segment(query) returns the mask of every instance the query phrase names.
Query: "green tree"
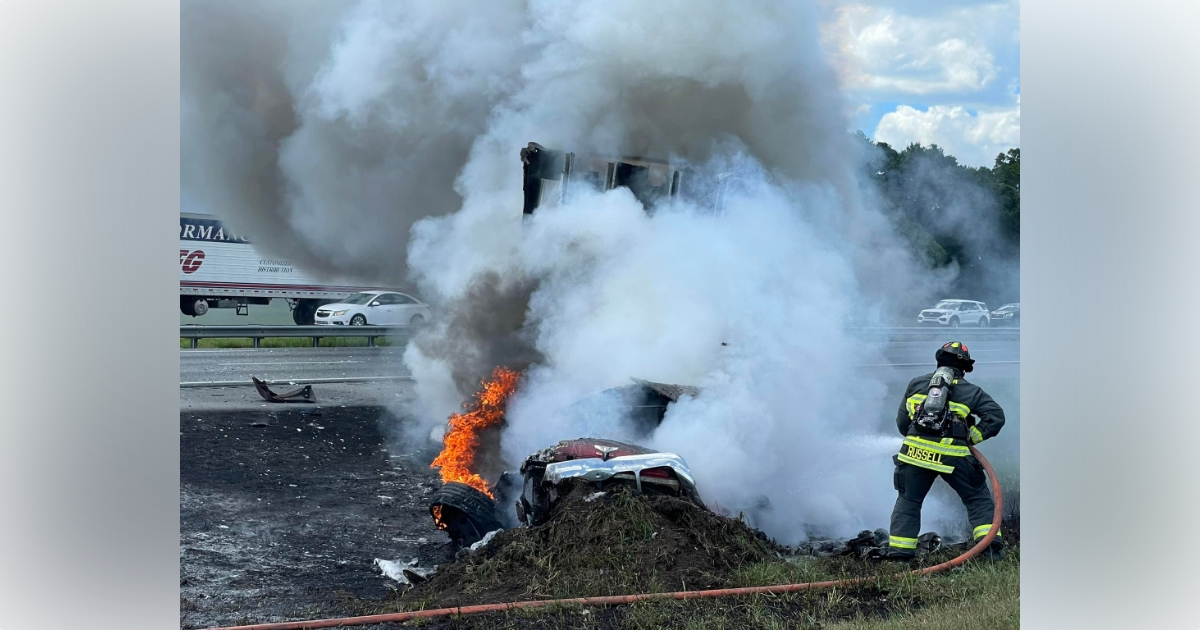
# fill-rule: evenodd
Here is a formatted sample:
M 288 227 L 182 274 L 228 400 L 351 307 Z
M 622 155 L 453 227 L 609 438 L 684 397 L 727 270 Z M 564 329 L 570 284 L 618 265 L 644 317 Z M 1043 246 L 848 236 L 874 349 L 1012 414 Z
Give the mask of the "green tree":
M 961 270 L 954 290 L 986 300 L 1005 301 L 1018 298 L 1015 274 L 999 272 L 1015 269 L 1019 260 L 1020 218 L 1020 149 L 1013 149 L 997 157 L 992 167 L 967 167 L 936 145 L 911 144 L 899 152 L 885 143 L 875 143 L 860 132 L 857 136 L 863 156 L 864 179 L 873 182 L 885 212 L 891 217 L 899 233 L 909 241 L 921 259 L 933 268 L 954 264 Z

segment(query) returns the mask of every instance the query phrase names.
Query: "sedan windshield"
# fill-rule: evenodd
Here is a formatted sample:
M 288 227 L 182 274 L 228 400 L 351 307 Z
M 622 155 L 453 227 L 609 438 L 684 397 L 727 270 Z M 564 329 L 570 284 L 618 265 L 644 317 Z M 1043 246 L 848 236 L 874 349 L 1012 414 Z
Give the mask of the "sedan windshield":
M 935 309 L 952 310 L 958 310 L 959 304 L 958 302 L 947 301 L 943 301 L 934 306 Z
M 339 301 L 342 303 L 356 305 L 363 305 L 367 304 L 372 300 L 376 298 L 377 294 L 365 293 L 356 293 L 345 298 Z

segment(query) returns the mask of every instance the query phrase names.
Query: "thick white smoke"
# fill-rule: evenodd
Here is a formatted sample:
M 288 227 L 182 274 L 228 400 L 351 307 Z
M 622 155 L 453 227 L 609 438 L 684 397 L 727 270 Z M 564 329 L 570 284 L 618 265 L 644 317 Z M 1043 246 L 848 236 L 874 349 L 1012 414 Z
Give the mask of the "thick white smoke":
M 817 16 L 805 2 L 744 3 L 693 0 L 585 2 L 514 0 L 487 3 L 396 3 L 372 1 L 320 11 L 319 24 L 294 10 L 278 21 L 259 20 L 266 57 L 235 73 L 212 70 L 230 53 L 205 37 L 246 18 L 241 4 L 200 3 L 191 41 L 199 77 L 184 83 L 185 127 L 207 132 L 190 157 L 203 177 L 184 186 L 201 203 L 222 204 L 248 225 L 273 226 L 269 243 L 319 269 L 384 279 L 402 270 L 441 314 L 430 335 L 407 348 L 405 360 L 417 380 L 416 414 L 425 432 L 457 410 L 469 385 L 497 363 L 527 368 L 524 385 L 510 406 L 502 445 L 509 464 L 560 439 L 592 435 L 624 437 L 621 419 L 600 410 L 586 427 L 566 423 L 555 412 L 580 397 L 639 378 L 701 386 L 701 395 L 675 403 L 651 443 L 687 457 L 707 499 L 737 511 L 767 497 L 762 526 L 789 542 L 810 534 L 852 534 L 861 528 L 884 526 L 893 500 L 889 459 L 899 438 L 876 430 L 895 410 L 891 401 L 876 409 L 884 388 L 854 367 L 877 362 L 876 351 L 845 330 L 890 304 L 937 290 L 860 187 L 857 159 L 834 76 L 820 49 Z M 532 141 L 555 149 L 678 159 L 739 170 L 750 184 L 730 200 L 722 217 L 682 204 L 648 215 L 628 190 L 578 194 L 568 206 L 542 209 L 523 222 L 519 149 Z
M 536 42 L 519 90 L 496 110 L 457 183 L 465 202 L 458 214 L 417 224 L 408 260 L 424 293 L 449 303 L 463 298 L 485 272 L 537 285 L 529 299 L 523 327 L 540 356 L 510 408 L 502 446 L 510 464 L 557 440 L 589 434 L 625 438 L 622 418 L 593 414 L 585 427 L 554 413 L 584 395 L 629 382 L 629 377 L 700 385 L 702 396 L 675 404 L 652 443 L 689 458 L 707 499 L 733 510 L 750 509 L 764 494 L 773 507 L 762 515 L 766 531 L 792 541 L 811 533 L 842 534 L 885 524 L 893 499 L 889 460 L 898 440 L 873 433 L 886 409 L 872 408 L 883 386 L 866 384 L 855 366 L 873 361 L 872 351 L 845 331 L 849 322 L 895 290 L 922 290 L 915 269 L 883 220 L 861 198 L 837 90 L 816 45 L 814 16 L 801 4 L 665 3 L 533 3 L 526 41 Z M 520 163 L 514 151 L 529 141 L 574 150 L 720 161 L 755 179 L 718 219 L 696 208 L 678 207 L 649 216 L 627 190 L 584 195 L 565 207 L 539 210 L 527 225 L 519 221 Z M 461 401 L 446 365 L 412 345 L 409 364 L 426 387 L 441 379 L 441 394 L 427 394 L 431 419 L 453 410 L 436 407 Z

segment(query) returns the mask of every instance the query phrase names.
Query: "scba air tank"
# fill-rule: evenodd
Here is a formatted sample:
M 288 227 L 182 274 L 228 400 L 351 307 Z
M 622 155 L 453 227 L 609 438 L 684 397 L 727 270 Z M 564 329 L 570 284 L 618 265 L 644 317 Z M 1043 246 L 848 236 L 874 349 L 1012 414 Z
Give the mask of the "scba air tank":
M 918 427 L 926 431 L 940 433 L 946 428 L 946 420 L 951 388 L 955 378 L 953 369 L 948 367 L 939 367 L 932 376 L 927 396 L 921 407 L 917 423 Z

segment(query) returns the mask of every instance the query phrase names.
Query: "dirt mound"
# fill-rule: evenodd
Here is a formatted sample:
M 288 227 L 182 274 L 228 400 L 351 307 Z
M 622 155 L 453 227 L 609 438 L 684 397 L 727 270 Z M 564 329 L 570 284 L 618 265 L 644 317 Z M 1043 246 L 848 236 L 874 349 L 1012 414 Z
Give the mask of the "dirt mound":
M 597 495 L 589 484 L 577 483 L 558 504 L 549 520 L 539 527 L 508 530 L 498 533 L 486 547 L 439 568 L 433 578 L 404 594 L 403 600 L 438 607 L 544 598 L 611 595 L 663 590 L 723 588 L 732 584 L 733 573 L 739 568 L 776 557 L 771 544 L 740 521 L 722 517 L 686 501 L 666 496 L 645 496 L 621 489 Z

